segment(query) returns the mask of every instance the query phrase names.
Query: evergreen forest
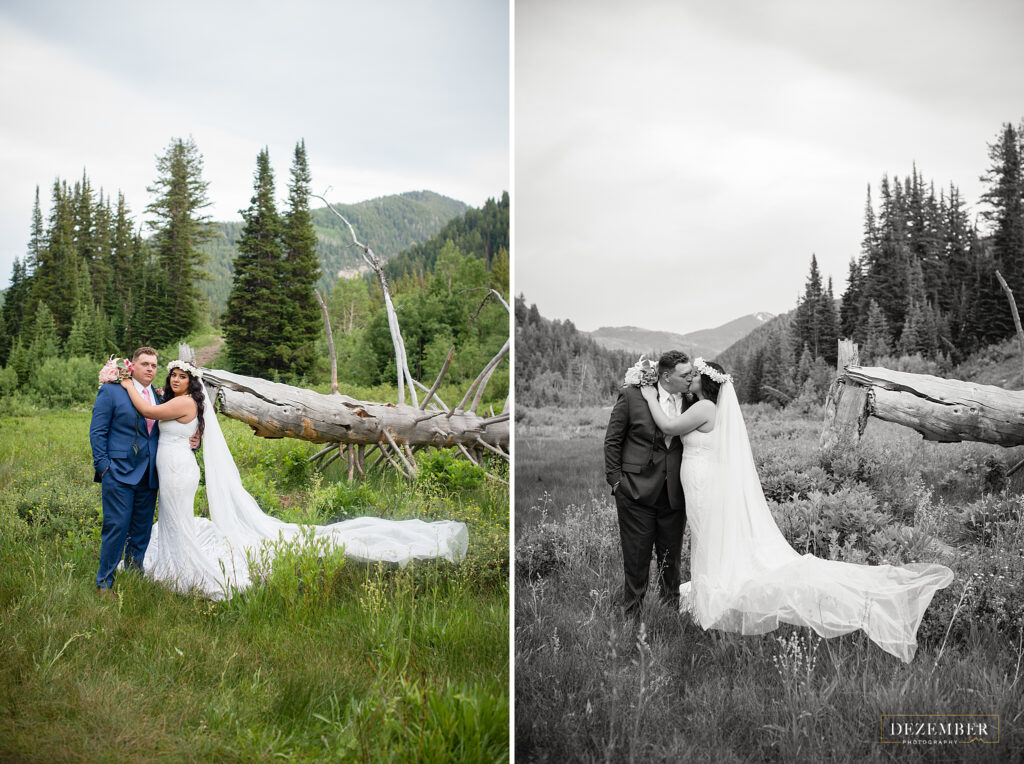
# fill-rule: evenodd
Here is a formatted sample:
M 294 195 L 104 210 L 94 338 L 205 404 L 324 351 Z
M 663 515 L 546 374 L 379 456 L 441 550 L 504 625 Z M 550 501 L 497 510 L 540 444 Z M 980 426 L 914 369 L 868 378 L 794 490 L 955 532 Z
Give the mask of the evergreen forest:
M 203 175 L 203 158 L 194 140 L 174 138 L 159 158 L 143 216 L 136 215 L 123 195 L 96 188 L 86 173 L 73 182 L 56 178 L 46 200 L 36 188 L 25 255 L 15 260 L 0 312 L 0 406 L 17 408 L 19 400 L 54 405 L 92 402 L 100 364 L 110 356 L 125 357 L 142 344 L 157 348 L 163 361 L 176 356 L 178 342 L 201 336 L 222 348 L 214 360 L 219 368 L 310 387 L 329 385 L 330 363 L 322 313 L 313 288 L 324 294 L 329 309 L 341 387 L 395 385 L 395 362 L 380 283 L 364 264 L 346 226 L 330 209 L 310 207 L 312 177 L 303 140 L 297 141 L 286 183 L 279 184 L 267 149 L 256 156 L 252 199 L 239 222 L 215 223 L 206 212 L 211 194 Z M 385 263 L 413 375 L 430 384 L 453 346 L 456 352 L 445 382 L 467 385 L 508 338 L 511 317 L 490 289 L 509 299 L 509 200 L 507 192 L 478 210 L 429 191 L 416 191 L 350 205 L 334 205 L 353 225 L 358 235 Z M 503 400 L 510 386 L 507 360 L 491 380 L 488 397 Z
M 988 146 L 988 164 L 981 175 L 985 190 L 972 211 L 954 183 L 939 187 L 914 165 L 905 177 L 882 175 L 877 187 L 867 186 L 861 248 L 850 260 L 846 289 L 836 296 L 831 278 L 820 271 L 816 256 L 811 254 L 807 278 L 795 309 L 766 323 L 716 358 L 735 376 L 740 401 L 785 404 L 800 401 L 810 406 L 821 402 L 834 375 L 838 337 L 857 341 L 862 363 L 942 375 L 974 355 L 1013 336 L 1015 329 L 1006 293 L 998 281 L 997 271 L 1019 301 L 1024 292 L 1024 122 L 1018 126 L 1005 122 Z M 625 369 L 636 360 L 631 356 L 602 349 L 568 322 L 548 322 L 520 296 L 516 308 L 517 402 L 527 405 L 568 404 L 573 397 L 581 403 L 609 403 Z

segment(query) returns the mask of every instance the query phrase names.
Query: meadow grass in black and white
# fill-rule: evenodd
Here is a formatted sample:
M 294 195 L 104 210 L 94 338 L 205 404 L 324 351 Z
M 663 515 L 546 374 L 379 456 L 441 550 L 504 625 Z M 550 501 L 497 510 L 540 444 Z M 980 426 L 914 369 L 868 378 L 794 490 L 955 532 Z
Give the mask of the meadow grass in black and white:
M 778 525 L 795 549 L 858 563 L 941 561 L 953 568 L 956 581 L 936 595 L 920 626 L 918 655 L 906 666 L 858 633 L 823 641 L 807 629 L 784 627 L 769 635 L 747 637 L 700 629 L 688 619 L 658 604 L 652 592 L 640 623 L 627 623 L 611 603 L 623 576 L 616 514 L 603 477 L 603 434 L 610 408 L 521 410 L 516 432 L 515 748 L 517 761 L 919 761 L 1019 761 L 1024 751 L 1024 534 L 1020 488 L 1004 475 L 1021 452 L 977 444 L 931 444 L 909 430 L 872 420 L 857 453 L 844 454 L 828 471 L 819 464 L 817 447 L 822 418 L 819 408 L 799 414 L 761 406 L 743 407 L 759 472 Z M 917 746 L 880 744 L 880 715 L 891 714 L 999 714 L 1001 723 L 999 744 Z M 688 533 L 684 545 L 683 574 L 688 572 Z

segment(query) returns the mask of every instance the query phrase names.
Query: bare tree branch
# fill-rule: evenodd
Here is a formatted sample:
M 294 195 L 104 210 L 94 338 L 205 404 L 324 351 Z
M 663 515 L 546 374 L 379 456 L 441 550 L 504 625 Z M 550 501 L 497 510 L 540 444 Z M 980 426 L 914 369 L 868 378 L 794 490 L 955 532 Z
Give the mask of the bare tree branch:
M 337 362 L 333 337 L 327 306 L 318 289 L 313 289 L 314 293 L 320 305 L 323 317 L 331 364 L 331 375 L 332 393 L 337 395 L 339 391 L 337 373 Z
M 444 363 L 432 387 L 428 390 L 426 395 L 419 406 L 421 410 L 425 408 L 429 401 L 433 397 L 450 365 L 455 353 L 454 345 L 450 350 Z

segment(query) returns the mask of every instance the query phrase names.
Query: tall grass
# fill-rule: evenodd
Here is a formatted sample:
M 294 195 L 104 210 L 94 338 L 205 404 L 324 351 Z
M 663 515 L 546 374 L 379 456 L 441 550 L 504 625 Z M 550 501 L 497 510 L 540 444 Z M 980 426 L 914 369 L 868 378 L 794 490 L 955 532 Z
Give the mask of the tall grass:
M 499 761 L 508 759 L 508 492 L 492 483 L 456 491 L 429 481 L 414 485 L 384 474 L 358 484 L 339 483 L 333 464 L 326 475 L 310 472 L 303 461 L 316 447 L 294 441 L 259 441 L 237 422 L 221 421 L 246 483 L 258 493 L 273 496 L 280 516 L 314 523 L 370 513 L 381 516 L 463 519 L 470 528 L 470 555 L 462 565 L 419 561 L 404 569 L 354 563 L 301 542 L 284 548 L 254 588 L 220 604 L 176 593 L 130 572 L 117 576 L 114 601 L 97 600 L 94 581 L 99 548 L 100 492 L 93 482 L 87 435 L 89 413 L 82 411 L 0 419 L 0 761 L 60 761 L 188 760 L 200 761 Z
M 612 602 L 623 578 L 615 506 L 604 490 L 602 459 L 586 462 L 585 455 L 599 455 L 607 411 L 559 412 L 537 409 L 519 420 L 516 447 L 517 524 L 515 630 L 516 690 L 515 739 L 517 761 L 949 761 L 1019 761 L 1024 751 L 1024 611 L 1014 592 L 1024 589 L 1024 565 L 1005 564 L 1005 580 L 975 574 L 992 560 L 1021 554 L 1021 520 L 1000 525 L 987 545 L 954 537 L 963 520 L 962 505 L 983 498 L 991 470 L 985 466 L 994 452 L 1003 464 L 1017 455 L 978 445 L 930 445 L 898 428 L 870 424 L 859 456 L 829 474 L 816 464 L 820 418 L 798 418 L 761 407 L 745 410 L 762 479 L 771 480 L 781 499 L 771 501 L 776 515 L 868 497 L 896 524 L 925 529 L 955 548 L 951 555 L 929 545 L 922 554 L 951 564 L 958 579 L 935 598 L 919 634 L 919 650 L 908 666 L 880 650 L 860 632 L 825 641 L 807 630 L 784 627 L 769 635 L 747 637 L 700 629 L 688 618 L 660 605 L 652 593 L 639 621 L 626 621 Z M 1001 736 L 999 744 L 897 746 L 880 744 L 880 714 L 1000 714 Z M 895 562 L 912 547 L 869 547 L 864 538 L 822 549 L 825 556 L 890 554 Z M 1019 505 L 1019 496 L 1005 488 L 985 500 Z

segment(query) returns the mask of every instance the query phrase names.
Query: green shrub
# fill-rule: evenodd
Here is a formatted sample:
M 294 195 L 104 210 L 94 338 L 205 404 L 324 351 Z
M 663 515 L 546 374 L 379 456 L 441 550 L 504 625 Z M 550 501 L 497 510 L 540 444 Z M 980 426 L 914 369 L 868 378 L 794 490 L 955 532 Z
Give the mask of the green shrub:
M 16 371 L 10 367 L 5 367 L 0 370 L 0 398 L 12 395 L 18 386 L 18 377 Z
M 294 444 L 285 450 L 278 448 L 272 453 L 264 457 L 262 464 L 265 469 L 276 475 L 281 488 L 293 488 L 303 485 L 307 480 L 311 466 L 309 462 L 309 448 L 305 443 Z
M 261 465 L 257 465 L 242 476 L 243 487 L 253 498 L 264 512 L 268 514 L 276 514 L 280 507 L 280 500 L 276 485 L 273 479 Z
M 422 453 L 418 460 L 419 466 L 418 481 L 429 486 L 435 486 L 444 491 L 451 492 L 470 490 L 480 487 L 486 478 L 484 469 L 460 457 L 456 457 L 451 449 L 432 449 Z
M 52 357 L 47 359 L 30 374 L 27 388 L 50 406 L 64 406 L 80 403 L 91 403 L 95 400 L 98 382 L 98 375 L 101 365 L 89 358 L 70 358 Z

